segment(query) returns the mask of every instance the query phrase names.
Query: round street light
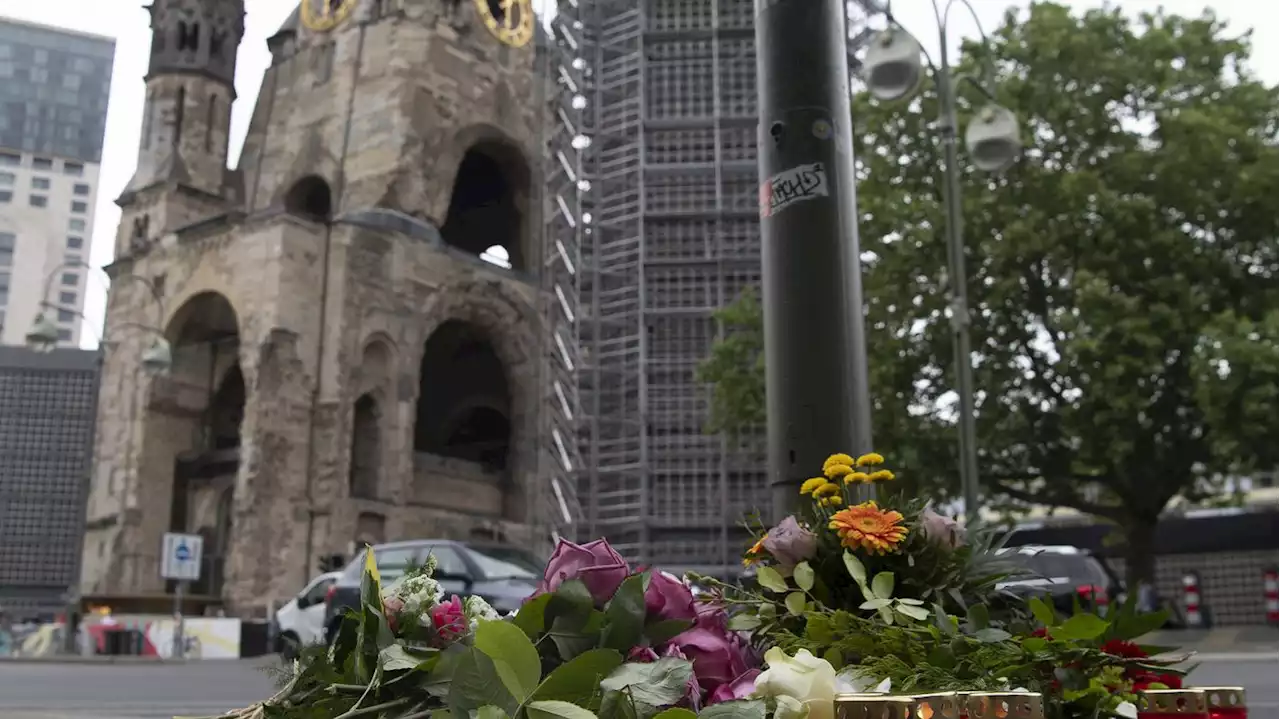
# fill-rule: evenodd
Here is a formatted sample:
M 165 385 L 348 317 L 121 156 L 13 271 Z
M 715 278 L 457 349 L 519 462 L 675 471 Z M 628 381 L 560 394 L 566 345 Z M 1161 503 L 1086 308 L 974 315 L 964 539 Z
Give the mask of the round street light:
M 31 330 L 27 334 L 25 338 L 29 349 L 40 352 L 52 352 L 59 340 L 59 333 L 57 325 L 50 319 L 48 314 L 42 311 L 37 314 Z
M 1021 150 L 1020 135 L 1016 117 L 1012 111 L 995 104 L 985 105 L 966 129 L 965 142 L 971 158 L 975 166 L 984 172 L 1000 172 L 1011 166 L 1017 159 Z
M 878 99 L 888 101 L 900 99 L 915 92 L 923 77 L 922 47 L 910 33 L 892 28 L 879 33 L 869 43 L 863 64 L 864 76 L 869 92 Z
M 144 371 L 150 375 L 155 376 L 164 375 L 168 373 L 172 365 L 172 351 L 169 342 L 163 338 L 157 338 L 148 349 L 144 351 L 141 357 L 141 364 Z

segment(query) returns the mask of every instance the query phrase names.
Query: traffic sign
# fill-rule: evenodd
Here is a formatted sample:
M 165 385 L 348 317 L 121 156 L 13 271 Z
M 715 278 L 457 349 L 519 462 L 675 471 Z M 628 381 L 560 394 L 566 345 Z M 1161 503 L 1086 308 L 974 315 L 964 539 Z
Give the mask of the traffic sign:
M 172 533 L 166 533 L 163 539 L 161 573 L 163 579 L 198 581 L 201 573 L 203 538 L 199 535 Z

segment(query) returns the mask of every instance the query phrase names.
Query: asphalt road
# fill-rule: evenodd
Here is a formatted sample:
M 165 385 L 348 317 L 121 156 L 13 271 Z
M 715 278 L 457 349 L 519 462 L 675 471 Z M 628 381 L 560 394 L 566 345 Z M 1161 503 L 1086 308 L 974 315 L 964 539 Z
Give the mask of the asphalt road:
M 208 661 L 185 664 L 73 664 L 0 662 L 0 717 L 7 719 L 171 719 L 175 716 L 207 716 L 250 705 L 273 694 L 274 680 L 261 669 L 269 662 L 261 661 Z M 1263 660 L 1208 657 L 1192 675 L 1192 682 L 1200 686 L 1245 685 L 1248 697 L 1249 719 L 1280 719 L 1278 699 L 1280 664 L 1273 655 Z

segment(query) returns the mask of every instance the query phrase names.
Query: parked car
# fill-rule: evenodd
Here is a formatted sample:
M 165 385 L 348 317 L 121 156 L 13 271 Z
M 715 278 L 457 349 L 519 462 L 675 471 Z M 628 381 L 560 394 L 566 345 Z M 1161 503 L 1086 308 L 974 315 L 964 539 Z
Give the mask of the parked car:
M 379 573 L 384 585 L 398 579 L 409 567 L 423 565 L 429 556 L 434 556 L 437 566 L 434 576 L 448 594 L 463 596 L 479 595 L 502 614 L 516 611 L 537 586 L 542 577 L 544 563 L 527 551 L 504 544 L 442 540 L 411 540 L 378 545 L 373 548 Z M 366 556 L 362 549 L 351 561 L 326 593 L 324 614 L 325 640 L 331 641 L 346 610 L 358 606 L 360 584 Z
M 324 639 L 325 599 L 329 589 L 343 574 L 335 571 L 322 574 L 313 579 L 291 600 L 276 611 L 275 618 L 277 634 L 277 643 L 276 650 L 286 659 L 295 658 L 300 647 L 319 642 Z
M 1000 550 L 1015 567 L 1025 570 L 1025 574 L 1000 583 L 996 588 L 1023 598 L 1038 596 L 1050 599 L 1059 612 L 1070 613 L 1076 601 L 1083 607 L 1091 606 L 1104 613 L 1111 604 L 1122 600 L 1123 585 L 1105 562 L 1083 549 L 1071 546 L 1055 545 L 1028 545 Z

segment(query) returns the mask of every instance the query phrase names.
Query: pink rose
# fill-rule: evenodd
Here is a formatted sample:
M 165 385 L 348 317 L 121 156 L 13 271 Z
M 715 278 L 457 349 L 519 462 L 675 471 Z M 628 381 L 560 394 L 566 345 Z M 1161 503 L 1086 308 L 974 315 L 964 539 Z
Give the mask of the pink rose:
M 430 614 L 437 636 L 445 644 L 452 643 L 467 633 L 468 623 L 461 600 L 457 595 L 453 595 L 450 599 L 437 605 L 430 610 Z
M 684 583 L 660 571 L 655 571 L 650 576 L 650 582 L 645 595 L 646 614 L 649 619 L 658 618 L 664 620 L 694 620 L 696 613 L 694 599 L 692 593 Z
M 755 679 L 761 674 L 761 670 L 757 668 L 752 668 L 741 674 L 731 682 L 720 686 L 710 694 L 707 701 L 708 705 L 747 698 L 755 691 Z
M 627 662 L 644 663 L 651 663 L 655 661 L 659 658 L 656 652 L 650 647 L 641 647 L 637 646 L 632 648 L 627 655 Z
M 696 664 L 686 687 L 685 695 L 677 705 L 691 709 L 696 712 L 701 708 L 701 701 L 703 689 L 698 677 Z M 691 657 L 687 656 L 675 643 L 666 645 L 663 653 L 664 657 L 676 658 L 692 662 Z
M 695 604 L 695 627 L 721 632 L 726 631 L 728 616 L 721 603 L 714 601 L 703 601 Z
M 668 646 L 676 648 L 693 662 L 695 675 L 704 690 L 712 692 L 729 683 L 748 670 L 748 654 L 740 639 L 730 632 L 695 626 L 672 639 Z
M 612 597 L 623 580 L 629 576 L 631 571 L 624 559 L 603 539 L 580 545 L 561 539 L 547 565 L 543 579 L 533 596 L 556 591 L 563 582 L 573 579 L 581 579 L 598 606 L 602 605 Z
M 817 548 L 817 535 L 800 526 L 794 516 L 789 516 L 769 531 L 762 543 L 764 549 L 780 566 L 784 571 L 788 571 L 796 565 L 815 556 Z
M 403 608 L 404 604 L 402 600 L 398 597 L 391 597 L 383 601 L 383 613 L 387 620 L 389 627 L 393 632 L 397 629 L 398 615 Z

